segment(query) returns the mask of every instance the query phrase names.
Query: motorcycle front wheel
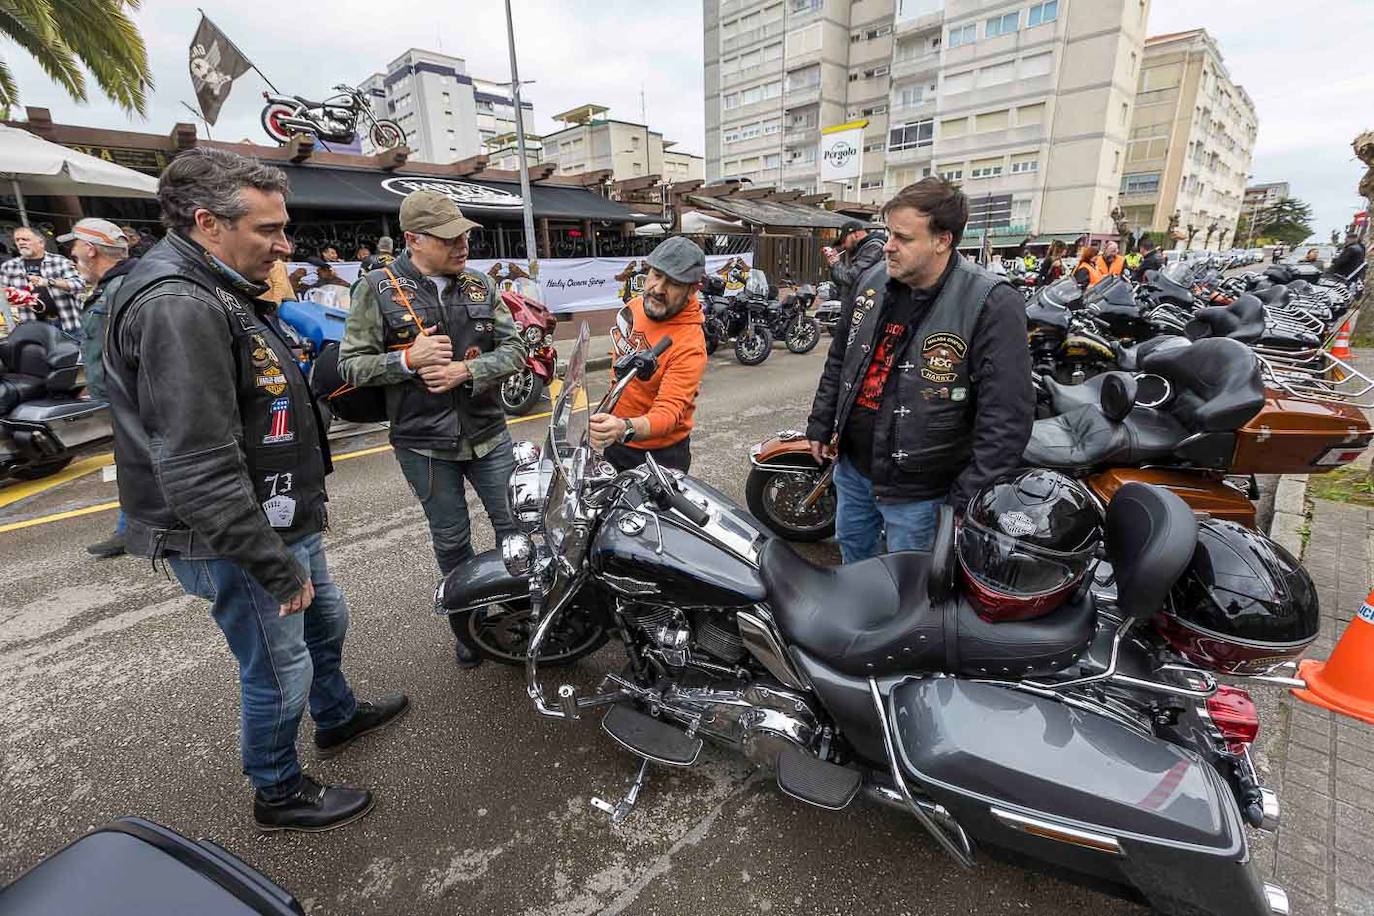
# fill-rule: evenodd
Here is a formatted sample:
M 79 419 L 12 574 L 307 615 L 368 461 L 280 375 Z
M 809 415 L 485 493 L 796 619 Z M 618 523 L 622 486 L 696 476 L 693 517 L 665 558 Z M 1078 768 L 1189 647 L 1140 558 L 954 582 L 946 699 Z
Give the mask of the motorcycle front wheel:
M 378 150 L 389 150 L 404 145 L 406 139 L 404 131 L 396 122 L 389 120 L 380 120 L 373 127 L 370 133 L 370 137 L 373 144 Z
M 736 358 L 742 364 L 749 366 L 759 365 L 766 360 L 771 353 L 773 341 L 772 333 L 766 326 L 758 325 L 753 328 L 752 335 L 737 337 L 734 346 Z
M 746 484 L 746 501 L 751 514 L 777 535 L 786 540 L 798 542 L 817 542 L 833 536 L 835 528 L 836 495 L 832 484 L 810 508 L 803 507 L 802 503 L 815 486 L 821 474 L 818 468 L 799 468 L 803 473 L 791 473 L 754 468 L 749 473 Z
M 717 319 L 709 319 L 705 324 L 704 329 L 705 345 L 709 356 L 714 354 L 718 348 L 720 343 L 726 336 L 724 325 Z
M 786 338 L 787 349 L 795 354 L 804 354 L 814 349 L 820 337 L 820 326 L 816 318 L 807 316 L 800 316 L 792 325 Z
M 534 375 L 532 371 L 527 368 L 506 378 L 500 389 L 500 396 L 503 408 L 508 415 L 522 416 L 530 413 L 543 396 L 544 388 L 543 382 Z
M 536 623 L 526 602 L 493 604 L 473 611 L 468 615 L 468 631 L 482 656 L 497 663 L 522 667 L 526 662 L 529 644 L 536 627 Z M 545 638 L 539 660 L 541 666 L 568 666 L 602 648 L 609 635 L 603 626 L 575 612 L 563 614 L 554 628 Z
M 284 145 L 289 141 L 292 130 L 281 125 L 279 120 L 293 115 L 295 109 L 285 103 L 275 102 L 265 106 L 261 113 L 261 123 L 266 133 L 276 142 L 280 145 Z

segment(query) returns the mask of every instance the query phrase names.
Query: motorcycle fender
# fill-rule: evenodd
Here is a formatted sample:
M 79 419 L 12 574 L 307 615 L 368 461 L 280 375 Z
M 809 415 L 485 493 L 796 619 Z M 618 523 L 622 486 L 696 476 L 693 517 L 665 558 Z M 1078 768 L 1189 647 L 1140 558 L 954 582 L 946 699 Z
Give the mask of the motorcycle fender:
M 1269 915 L 1262 879 L 1252 867 L 1240 814 L 1230 790 L 1217 771 L 1194 752 L 1050 698 L 990 683 L 943 678 L 908 678 L 889 693 L 887 712 L 901 767 L 907 778 L 945 807 L 976 840 L 1012 854 L 1073 871 L 1093 882 L 1107 881 L 1131 896 L 1142 896 L 1161 913 Z
M 807 464 L 814 467 L 815 462 L 811 455 L 809 443 L 804 432 L 793 430 L 784 430 L 750 448 L 750 462 L 756 465 L 765 464 L 781 459 L 794 458 L 800 456 L 805 458 Z
M 492 549 L 472 557 L 452 570 L 440 585 L 436 594 L 436 612 L 440 614 L 462 613 L 495 603 L 529 599 L 529 584 L 527 580 L 512 576 L 507 572 L 498 549 Z

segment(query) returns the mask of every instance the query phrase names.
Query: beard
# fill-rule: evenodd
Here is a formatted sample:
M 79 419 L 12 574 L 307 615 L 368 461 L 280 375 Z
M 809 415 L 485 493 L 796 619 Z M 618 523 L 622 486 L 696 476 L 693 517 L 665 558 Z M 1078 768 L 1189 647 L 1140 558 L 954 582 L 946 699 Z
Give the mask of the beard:
M 687 303 L 687 297 L 675 305 L 670 305 L 667 299 L 661 299 L 647 293 L 643 297 L 644 312 L 649 319 L 656 321 L 663 321 L 673 318 L 683 310 Z

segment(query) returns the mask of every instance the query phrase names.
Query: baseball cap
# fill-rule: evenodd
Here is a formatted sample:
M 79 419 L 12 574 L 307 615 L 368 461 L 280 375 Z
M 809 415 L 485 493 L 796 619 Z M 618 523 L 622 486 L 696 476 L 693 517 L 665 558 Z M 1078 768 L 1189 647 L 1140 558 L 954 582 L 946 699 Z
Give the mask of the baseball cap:
M 849 219 L 840 228 L 837 243 L 841 243 L 850 235 L 856 232 L 864 230 L 868 228 L 868 224 L 856 219 Z
M 649 267 L 656 269 L 676 282 L 690 284 L 699 283 L 705 273 L 705 257 L 700 247 L 685 237 L 675 236 L 665 240 L 656 247 L 646 260 Z
M 83 218 L 74 225 L 72 231 L 57 237 L 57 242 L 64 243 L 79 239 L 90 243 L 109 247 L 128 248 L 128 240 L 122 229 L 113 222 L 98 218 Z
M 444 239 L 453 239 L 475 228 L 481 228 L 480 224 L 463 216 L 462 212 L 451 198 L 441 193 L 428 190 L 418 190 L 406 195 L 401 204 L 398 221 L 404 231 L 429 234 Z

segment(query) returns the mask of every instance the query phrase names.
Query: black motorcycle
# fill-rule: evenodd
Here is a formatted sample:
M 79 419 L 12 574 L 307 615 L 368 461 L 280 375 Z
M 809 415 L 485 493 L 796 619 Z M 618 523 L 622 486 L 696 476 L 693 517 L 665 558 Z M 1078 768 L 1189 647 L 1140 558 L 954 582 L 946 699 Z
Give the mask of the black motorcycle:
M 821 327 L 818 319 L 808 313 L 817 298 L 816 288 L 808 284 L 804 284 L 785 297 L 779 298 L 771 287 L 768 313 L 769 329 L 775 339 L 784 341 L 789 351 L 795 354 L 805 354 L 815 347 L 820 338 Z
M 841 302 L 838 297 L 838 290 L 836 284 L 831 281 L 824 281 L 816 287 L 816 299 L 817 303 L 815 315 L 818 322 L 828 336 L 833 336 L 840 318 Z
M 720 344 L 733 339 L 735 356 L 740 363 L 749 366 L 759 365 L 771 355 L 774 336 L 772 329 L 770 287 L 765 272 L 754 268 L 750 273 L 744 289 L 731 298 L 725 298 L 719 278 L 707 277 L 706 300 L 703 304 L 705 336 L 708 354 L 713 354 Z
M 107 440 L 113 435 L 107 402 L 80 396 L 86 382 L 79 347 L 54 326 L 42 321 L 33 320 L 18 323 L 7 337 L 0 339 L 0 480 L 6 477 L 29 480 L 54 474 L 71 462 L 80 448 Z
M 1105 558 L 1112 570 L 1036 619 L 991 621 L 975 610 L 958 586 L 953 512 L 944 508 L 933 551 L 892 554 L 838 568 L 816 567 L 773 538 L 723 493 L 653 462 L 619 474 L 591 451 L 583 410 L 588 332 L 583 326 L 543 449 L 522 442 L 510 486 L 513 512 L 524 531 L 454 570 L 436 593 L 440 613 L 467 613 L 481 651 L 508 662 L 518 655 L 509 641 L 494 655 L 486 647 L 487 629 L 530 635 L 523 649 L 528 693 L 539 715 L 571 722 L 601 709 L 601 729 L 643 762 L 628 794 L 617 802 L 591 801 L 618 823 L 631 813 L 650 765 L 693 767 L 706 739 L 742 754 L 772 773 L 783 792 L 804 803 L 839 811 L 862 795 L 911 815 L 960 866 L 973 867 L 979 850 L 1087 880 L 1176 916 L 1268 916 L 1289 911 L 1283 890 L 1263 882 L 1249 852 L 1245 824 L 1274 829 L 1278 798 L 1259 783 L 1248 752 L 1259 722 L 1246 693 L 1217 683 L 1216 671 L 1287 685 L 1294 680 L 1265 674 L 1315 640 L 1320 617 L 1310 579 L 1281 549 L 1257 540 L 1235 555 L 1269 556 L 1285 581 L 1267 605 L 1252 600 L 1245 615 L 1221 615 L 1205 629 L 1188 629 L 1210 605 L 1217 529 L 1203 531 L 1188 506 L 1167 491 L 1141 484 L 1123 486 L 1106 510 Z M 592 650 L 607 633 L 623 646 L 627 664 L 588 694 L 567 683 L 548 694 L 540 677 L 546 655 L 560 662 Z M 609 411 L 631 379 L 655 372 L 657 351 L 630 355 L 617 364 L 620 379 L 597 409 Z M 1219 652 L 1233 644 L 1264 652 L 1241 663 Z M 1182 627 L 1164 636 L 1161 616 Z
M 377 150 L 389 150 L 403 145 L 406 141 L 405 132 L 396 121 L 377 118 L 360 89 L 341 84 L 333 87 L 339 94 L 318 102 L 299 96 L 286 96 L 264 91 L 265 105 L 261 113 L 261 123 L 268 135 L 280 145 L 285 145 L 293 134 L 300 132 L 308 133 L 327 143 L 350 144 L 356 138 L 359 118 L 366 120 L 368 137 Z

